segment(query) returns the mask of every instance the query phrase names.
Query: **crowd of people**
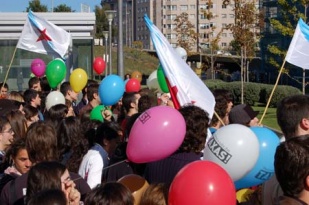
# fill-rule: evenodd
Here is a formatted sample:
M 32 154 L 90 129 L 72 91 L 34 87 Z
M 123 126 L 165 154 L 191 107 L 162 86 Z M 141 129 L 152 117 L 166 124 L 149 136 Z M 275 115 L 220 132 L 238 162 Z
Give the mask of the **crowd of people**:
M 87 84 L 81 92 L 81 98 L 71 87 L 69 82 L 64 82 L 58 87 L 65 99 L 65 104 L 57 104 L 47 109 L 45 105 L 46 98 L 51 90 L 45 78 L 32 77 L 29 81 L 29 88 L 23 92 L 10 91 L 7 84 L 0 84 L 0 193 L 0 204 L 26 204 L 33 205 L 44 204 L 49 205 L 56 204 L 71 205 L 117 204 L 134 205 L 137 201 L 142 205 L 168 205 L 168 190 L 175 176 L 183 167 L 192 162 L 202 160 L 204 145 L 220 127 L 235 123 L 247 126 L 259 126 L 258 112 L 254 111 L 250 105 L 242 104 L 233 106 L 233 94 L 223 88 L 212 91 L 216 99 L 215 114 L 211 119 L 206 111 L 194 105 L 184 105 L 178 110 L 185 120 L 186 130 L 184 140 L 180 146 L 172 155 L 157 161 L 139 164 L 128 161 L 126 154 L 126 149 L 131 130 L 134 123 L 145 110 L 158 105 L 174 107 L 168 94 L 159 95 L 146 87 L 137 92 L 125 93 L 115 105 L 101 109 L 102 120 L 91 120 L 91 111 L 101 104 L 99 93 L 99 83 L 93 80 L 88 80 Z M 309 97 L 301 95 L 284 98 L 278 105 L 277 113 L 278 121 L 286 140 L 277 149 L 275 157 L 275 176 L 255 189 L 261 191 L 253 193 L 244 204 L 309 204 L 309 198 L 307 173 L 309 149 L 306 142 L 309 129 Z M 139 195 L 134 195 L 138 182 L 133 180 L 134 189 L 120 182 L 122 178 L 129 175 L 141 176 L 146 182 L 147 188 Z

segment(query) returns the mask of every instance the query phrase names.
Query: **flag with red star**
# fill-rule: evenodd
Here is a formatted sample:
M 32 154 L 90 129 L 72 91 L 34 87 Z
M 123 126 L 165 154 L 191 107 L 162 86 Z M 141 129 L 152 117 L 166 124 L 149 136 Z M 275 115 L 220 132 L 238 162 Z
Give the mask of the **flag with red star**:
M 214 97 L 212 93 L 205 84 L 196 74 L 182 58 L 170 44 L 163 34 L 161 32 L 145 14 L 144 19 L 146 24 L 150 32 L 151 38 L 154 45 L 166 78 L 168 79 L 169 85 L 169 89 L 171 96 L 177 98 L 177 103 L 181 106 L 188 104 L 192 104 L 197 106 L 203 109 L 208 113 L 210 118 L 212 118 L 214 111 L 215 101 Z M 173 100 L 173 101 L 175 105 L 175 101 Z
M 71 41 L 71 35 L 63 29 L 48 21 L 36 15 L 31 11 L 29 11 L 26 22 L 23 29 L 17 45 L 17 49 L 18 48 L 26 50 L 33 52 L 54 55 L 57 54 L 63 59 L 67 51 Z

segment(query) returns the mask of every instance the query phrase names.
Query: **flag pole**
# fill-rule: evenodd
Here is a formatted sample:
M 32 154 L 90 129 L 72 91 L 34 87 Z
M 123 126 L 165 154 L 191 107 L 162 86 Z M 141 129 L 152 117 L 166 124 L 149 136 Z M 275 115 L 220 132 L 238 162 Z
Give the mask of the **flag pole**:
M 6 83 L 8 76 L 9 72 L 11 68 L 12 63 L 16 53 L 17 48 L 16 46 L 12 57 L 10 62 L 9 67 L 7 71 L 3 82 L 3 87 L 5 83 Z M 1 90 L 2 88 L 2 87 L 0 88 Z
M 284 61 L 280 69 L 276 82 L 273 88 L 269 98 L 266 106 L 262 116 L 259 123 L 261 125 L 263 120 L 265 116 L 271 100 L 275 90 L 277 86 L 282 72 L 286 61 L 286 59 L 284 59 Z

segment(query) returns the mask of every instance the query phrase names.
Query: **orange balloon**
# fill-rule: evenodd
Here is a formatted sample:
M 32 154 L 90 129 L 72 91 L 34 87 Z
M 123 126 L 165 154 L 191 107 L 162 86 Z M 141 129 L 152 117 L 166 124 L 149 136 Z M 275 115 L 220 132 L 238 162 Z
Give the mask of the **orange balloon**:
M 142 81 L 142 73 L 141 73 L 138 71 L 133 71 L 131 75 L 131 78 L 135 78 L 136 79 L 140 82 Z

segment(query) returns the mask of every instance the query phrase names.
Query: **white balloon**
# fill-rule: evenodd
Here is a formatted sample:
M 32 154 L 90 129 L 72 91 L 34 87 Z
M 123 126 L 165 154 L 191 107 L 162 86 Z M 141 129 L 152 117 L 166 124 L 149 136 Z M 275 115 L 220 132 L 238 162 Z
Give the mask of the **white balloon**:
M 46 105 L 45 103 L 47 111 L 53 106 L 59 104 L 65 104 L 65 98 L 61 92 L 57 91 L 53 91 L 49 93 L 46 98 Z
M 150 89 L 158 89 L 159 92 L 163 92 L 162 91 L 160 88 L 157 77 L 157 70 L 156 70 L 151 73 L 146 81 L 147 87 Z
M 184 61 L 188 60 L 187 59 L 187 53 L 185 49 L 181 47 L 176 47 L 175 50 Z
M 224 168 L 229 174 L 233 181 L 237 181 L 247 174 L 254 166 L 259 156 L 259 143 L 258 139 L 254 133 L 251 129 L 243 125 L 237 124 L 230 124 L 219 129 L 214 133 L 212 138 L 208 142 L 205 147 L 204 151 L 204 155 L 203 159 L 214 162 Z

